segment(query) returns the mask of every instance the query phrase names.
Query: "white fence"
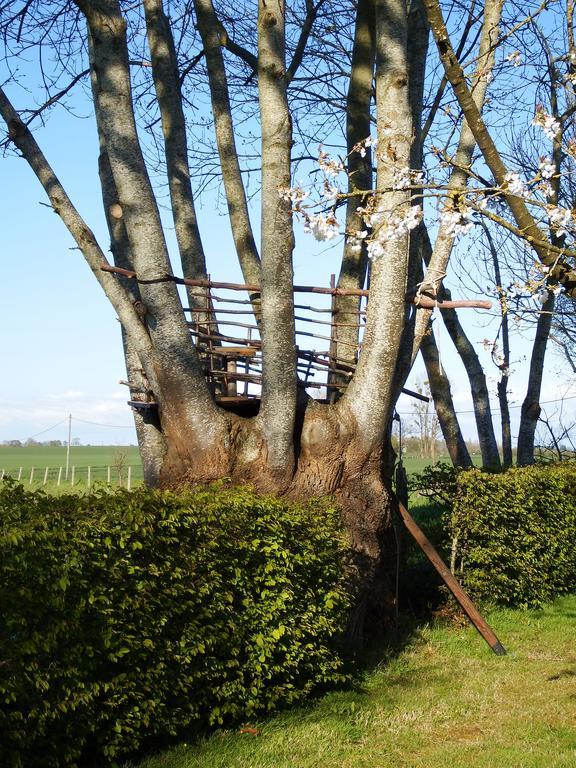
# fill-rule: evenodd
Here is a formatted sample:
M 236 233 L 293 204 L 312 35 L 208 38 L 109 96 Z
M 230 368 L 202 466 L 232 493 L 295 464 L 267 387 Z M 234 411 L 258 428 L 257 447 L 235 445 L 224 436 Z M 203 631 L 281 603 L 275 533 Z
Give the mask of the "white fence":
M 106 484 L 130 489 L 134 484 L 143 480 L 142 465 L 77 466 L 73 465 L 67 469 L 63 466 L 30 467 L 0 468 L 0 481 L 6 477 L 10 477 L 22 483 L 37 486 L 81 486 L 90 487 L 96 484 Z

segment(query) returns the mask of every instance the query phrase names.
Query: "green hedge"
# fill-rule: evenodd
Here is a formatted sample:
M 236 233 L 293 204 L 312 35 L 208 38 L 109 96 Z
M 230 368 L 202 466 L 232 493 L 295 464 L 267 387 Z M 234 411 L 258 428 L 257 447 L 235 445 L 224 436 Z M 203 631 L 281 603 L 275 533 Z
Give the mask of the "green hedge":
M 458 473 L 457 490 L 452 515 L 452 535 L 457 537 L 457 575 L 462 577 L 465 585 L 475 598 L 486 602 L 514 606 L 537 606 L 561 594 L 576 591 L 576 463 L 565 463 L 553 465 L 541 465 L 509 470 L 500 474 L 492 474 L 474 470 Z
M 53 498 L 6 482 L 0 488 L 0 765 L 27 768 L 75 765 L 82 755 L 103 756 L 106 762 L 166 736 L 242 719 L 302 698 L 318 686 L 343 680 L 342 661 L 335 647 L 347 610 L 342 563 L 344 549 L 337 512 L 323 505 L 293 506 L 240 489 L 215 488 L 178 495 L 144 490 Z

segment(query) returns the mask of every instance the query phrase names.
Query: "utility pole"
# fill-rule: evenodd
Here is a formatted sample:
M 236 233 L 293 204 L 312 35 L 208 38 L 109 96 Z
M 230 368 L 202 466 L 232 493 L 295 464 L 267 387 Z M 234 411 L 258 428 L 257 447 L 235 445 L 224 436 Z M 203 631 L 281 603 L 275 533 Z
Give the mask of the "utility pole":
M 69 414 L 68 421 L 68 436 L 66 456 L 65 480 L 68 480 L 69 468 L 70 453 L 71 441 L 71 430 L 72 416 L 73 415 Z

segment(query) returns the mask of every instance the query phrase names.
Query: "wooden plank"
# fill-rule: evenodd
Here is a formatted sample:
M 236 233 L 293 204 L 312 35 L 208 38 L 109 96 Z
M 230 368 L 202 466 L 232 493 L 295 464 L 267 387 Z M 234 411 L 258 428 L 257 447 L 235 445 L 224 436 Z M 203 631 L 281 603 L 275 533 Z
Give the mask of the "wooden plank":
M 261 399 L 257 396 L 253 397 L 245 395 L 227 396 L 223 395 L 216 395 L 217 402 L 222 403 L 241 403 L 248 402 L 252 403 L 256 400 Z
M 214 353 L 215 356 L 227 356 L 248 357 L 252 357 L 259 354 L 260 350 L 253 347 L 236 346 L 236 347 L 231 346 L 229 347 L 219 347 L 215 348 Z
M 482 616 L 474 603 L 451 572 L 431 543 L 409 513 L 405 506 L 397 499 L 399 511 L 405 526 L 439 574 L 472 623 L 496 655 L 505 655 L 506 651 L 496 635 Z
M 149 402 L 141 401 L 131 400 L 126 402 L 128 405 L 137 410 L 152 410 L 158 408 L 158 404 L 155 402 Z

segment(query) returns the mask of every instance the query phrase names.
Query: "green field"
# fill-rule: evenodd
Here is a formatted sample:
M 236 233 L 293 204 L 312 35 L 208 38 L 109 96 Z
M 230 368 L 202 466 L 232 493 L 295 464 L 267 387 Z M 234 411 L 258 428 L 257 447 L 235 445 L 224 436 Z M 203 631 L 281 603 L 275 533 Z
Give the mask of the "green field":
M 45 477 L 48 488 L 56 486 L 59 474 L 62 485 L 84 487 L 89 483 L 110 481 L 115 484 L 120 483 L 125 485 L 129 466 L 132 483 L 142 480 L 142 468 L 138 448 L 134 446 L 71 446 L 70 450 L 68 480 L 65 476 L 66 458 L 66 447 L 35 446 L 18 448 L 14 447 L 0 446 L 0 474 L 9 475 L 16 479 L 20 476 L 21 483 L 29 484 L 32 476 L 32 485 L 36 487 L 44 485 Z
M 36 446 L 14 447 L 0 446 L 0 469 L 12 472 L 22 466 L 24 471 L 33 467 L 38 468 L 50 467 L 55 468 L 66 465 L 66 446 L 60 447 Z M 72 446 L 70 450 L 70 463 L 78 467 L 113 465 L 119 456 L 125 456 L 127 463 L 133 466 L 140 465 L 140 455 L 136 446 Z M 418 472 L 431 463 L 429 459 L 425 459 L 415 456 L 405 456 L 404 462 L 409 473 Z M 438 460 L 449 461 L 448 456 L 441 456 Z
M 49 490 L 57 486 L 60 473 L 60 484 L 69 488 L 72 485 L 80 489 L 96 482 L 108 482 L 126 484 L 127 473 L 130 466 L 131 483 L 139 483 L 142 479 L 142 469 L 140 455 L 136 446 L 71 446 L 70 452 L 68 480 L 65 479 L 66 456 L 66 446 L 58 447 L 39 446 L 18 447 L 0 446 L 0 476 L 8 475 L 26 484 L 36 487 L 44 486 Z M 404 463 L 408 474 L 422 471 L 431 461 L 415 456 L 404 456 Z M 438 460 L 449 461 L 448 456 L 441 456 Z

